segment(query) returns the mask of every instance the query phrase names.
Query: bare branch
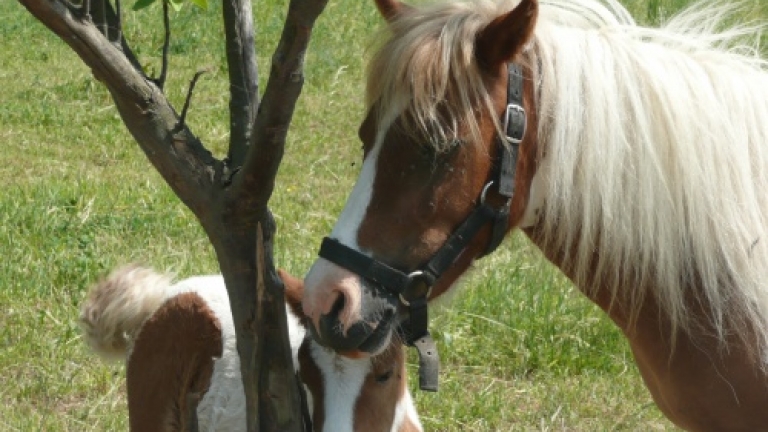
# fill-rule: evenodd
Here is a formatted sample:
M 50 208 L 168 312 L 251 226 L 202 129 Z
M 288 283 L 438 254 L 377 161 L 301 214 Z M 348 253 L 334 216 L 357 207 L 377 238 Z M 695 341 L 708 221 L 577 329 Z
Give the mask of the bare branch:
M 87 0 L 89 5 L 89 11 L 93 12 L 93 16 L 89 16 L 89 20 L 93 20 L 97 28 L 104 28 L 103 33 L 112 44 L 119 48 L 138 72 L 144 73 L 140 63 L 124 38 L 122 32 L 122 20 L 121 11 L 114 11 L 108 0 L 95 0 L 95 4 L 89 0 Z M 110 36 L 107 29 L 120 29 Z
M 191 100 L 194 88 L 198 79 L 205 73 L 209 71 L 207 70 L 201 70 L 196 73 L 191 81 L 182 111 L 179 119 L 177 124 L 172 132 L 173 134 L 180 132 L 185 126 L 185 121 L 188 110 Z
M 116 18 L 116 26 L 115 24 L 116 32 L 116 36 L 114 40 L 115 42 L 119 42 L 123 40 L 122 23 L 122 13 L 121 0 L 115 0 Z
M 81 8 L 83 15 L 84 19 L 89 20 L 91 20 L 90 11 L 90 6 L 91 0 L 83 0 L 83 2 Z
M 253 136 L 246 160 L 240 173 L 233 182 L 233 191 L 232 198 L 239 203 L 238 209 L 252 214 L 262 214 L 258 207 L 264 205 L 269 199 L 274 188 L 274 179 L 283 155 L 285 139 L 298 97 L 302 89 L 304 80 L 303 63 L 314 22 L 327 4 L 327 0 L 291 0 L 280 41 L 272 59 L 272 68 L 259 112 L 253 127 Z
M 243 164 L 251 138 L 251 129 L 259 106 L 258 75 L 252 17 L 251 0 L 224 0 L 223 5 L 223 14 L 225 25 L 226 49 L 230 86 L 230 139 L 228 155 L 228 162 L 233 171 Z
M 162 1 L 164 32 L 164 39 L 162 51 L 162 56 L 161 71 L 159 76 L 155 81 L 160 89 L 164 89 L 169 62 L 169 51 L 171 31 L 170 30 L 169 7 L 167 1 Z M 191 88 L 190 93 L 191 95 Z
M 108 0 L 96 0 L 96 4 L 98 7 L 92 9 L 92 11 L 96 12 L 96 19 L 97 27 L 101 24 L 101 33 L 105 35 L 109 39 L 108 35 L 108 31 L 109 27 L 107 23 L 106 10 L 112 7 Z

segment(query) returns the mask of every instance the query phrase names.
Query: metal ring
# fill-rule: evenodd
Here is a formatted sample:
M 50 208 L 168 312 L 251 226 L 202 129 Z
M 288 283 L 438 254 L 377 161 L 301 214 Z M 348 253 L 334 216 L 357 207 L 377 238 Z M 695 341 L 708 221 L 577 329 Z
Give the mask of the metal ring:
M 404 298 L 402 293 L 401 292 L 398 296 L 400 301 L 404 306 L 409 307 L 410 307 L 410 302 L 408 301 Z M 428 289 L 426 295 L 425 293 L 425 298 L 427 298 L 428 299 L 431 294 L 433 288 L 431 285 Z
M 399 296 L 399 300 L 404 306 L 408 307 L 410 306 L 410 302 L 409 302 L 404 298 L 402 293 L 400 293 Z
M 421 270 L 417 270 L 412 272 L 406 276 L 410 279 L 414 279 L 424 274 L 425 273 Z
M 408 280 L 412 280 L 424 275 L 424 271 L 420 270 L 416 270 L 408 274 Z M 398 295 L 400 301 L 404 306 L 409 307 L 410 305 L 410 301 L 406 300 L 401 291 Z M 428 298 L 432 291 L 432 286 L 430 285 L 425 296 Z
M 480 197 L 480 203 L 483 204 L 485 203 L 487 193 L 490 188 L 494 183 L 493 179 L 492 181 L 491 179 L 483 188 Z

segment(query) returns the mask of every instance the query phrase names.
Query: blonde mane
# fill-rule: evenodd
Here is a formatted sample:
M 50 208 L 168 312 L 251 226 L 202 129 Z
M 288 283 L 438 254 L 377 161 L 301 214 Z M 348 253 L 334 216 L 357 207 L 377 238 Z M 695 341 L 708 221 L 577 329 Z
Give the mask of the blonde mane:
M 539 63 L 540 173 L 546 179 L 544 231 L 549 242 L 576 252 L 571 256 L 577 285 L 590 288 L 602 284 L 630 303 L 633 317 L 646 295 L 652 295 L 674 327 L 688 331 L 701 324 L 722 340 L 731 333 L 741 336 L 762 355 L 768 341 L 768 121 L 768 66 L 758 55 L 758 38 L 753 29 L 730 29 L 720 33 L 715 29 L 729 18 L 734 8 L 722 5 L 695 6 L 658 29 L 639 28 L 618 3 L 609 3 L 612 10 L 590 0 L 564 1 L 545 6 L 530 55 Z M 707 322 L 692 322 L 691 306 L 704 313 Z
M 543 228 L 548 245 L 567 252 L 577 284 L 589 290 L 599 285 L 611 287 L 615 297 L 628 301 L 634 315 L 643 300 L 652 295 L 676 329 L 687 331 L 702 325 L 722 340 L 737 333 L 764 356 L 768 341 L 768 64 L 759 54 L 759 29 L 742 27 L 719 30 L 732 20 L 733 7 L 718 3 L 694 6 L 655 30 L 636 25 L 627 11 L 614 0 L 549 0 L 542 3 L 533 42 L 524 53 L 524 61 L 535 70 L 539 116 L 539 174 L 543 178 L 545 202 Z M 450 2 L 426 6 L 404 16 L 390 25 L 391 35 L 371 61 L 367 93 L 369 105 L 377 101 L 385 110 L 402 109 L 411 125 L 444 141 L 457 135 L 457 123 L 477 132 L 477 116 L 489 111 L 490 101 L 473 56 L 475 35 L 486 24 L 518 2 L 481 0 L 466 3 Z M 692 306 L 705 315 L 706 322 L 693 321 Z

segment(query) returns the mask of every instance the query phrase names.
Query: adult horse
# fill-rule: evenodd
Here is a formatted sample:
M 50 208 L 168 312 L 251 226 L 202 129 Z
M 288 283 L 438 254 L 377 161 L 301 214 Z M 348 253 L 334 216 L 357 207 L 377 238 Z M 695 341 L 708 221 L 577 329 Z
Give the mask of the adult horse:
M 129 421 L 131 431 L 188 431 L 187 405 L 192 401 L 199 400 L 196 412 L 200 431 L 238 432 L 246 430 L 245 401 L 233 322 L 226 288 L 220 275 L 194 277 L 172 284 L 170 278 L 147 268 L 128 266 L 116 270 L 93 287 L 82 307 L 81 322 L 87 342 L 100 356 L 126 361 Z M 305 387 L 314 431 L 417 432 L 422 429 L 407 386 L 407 374 L 402 343 L 395 342 L 379 356 L 355 359 L 340 356 L 305 337 L 300 305 L 303 288 L 302 281 L 280 271 L 286 289 L 288 326 L 293 356 L 293 366 Z
M 606 312 L 626 336 L 645 383 L 662 412 L 680 427 L 692 430 L 768 430 L 768 219 L 768 65 L 758 54 L 758 33 L 747 28 L 715 29 L 728 20 L 733 9 L 723 5 L 700 5 L 679 15 L 660 28 L 638 27 L 624 8 L 612 0 L 551 0 L 539 7 L 537 0 L 450 2 L 411 8 L 394 0 L 375 1 L 388 24 L 388 35 L 371 60 L 367 85 L 368 114 L 359 131 L 364 150 L 364 166 L 345 207 L 305 279 L 304 311 L 311 319 L 313 332 L 318 341 L 339 351 L 377 353 L 404 323 L 407 333 L 425 334 L 424 303 L 445 293 L 474 260 L 493 249 L 508 230 L 519 227 L 584 294 Z

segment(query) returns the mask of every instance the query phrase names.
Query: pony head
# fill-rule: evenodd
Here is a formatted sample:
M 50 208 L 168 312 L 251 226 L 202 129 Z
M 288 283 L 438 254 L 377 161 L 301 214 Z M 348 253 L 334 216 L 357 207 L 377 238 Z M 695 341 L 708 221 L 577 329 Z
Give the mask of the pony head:
M 307 389 L 314 431 L 350 430 L 372 432 L 378 431 L 417 432 L 422 430 L 407 384 L 407 373 L 403 345 L 394 340 L 383 352 L 374 357 L 356 358 L 343 357 L 319 345 L 309 338 L 305 338 L 298 349 L 298 375 Z M 286 303 L 302 325 L 306 325 L 307 318 L 303 314 L 301 305 L 304 294 L 304 282 L 282 270 L 277 270 L 285 286 Z
M 433 258 L 482 200 L 500 206 L 508 205 L 509 213 L 505 215 L 505 232 L 521 220 L 526 206 L 529 175 L 522 175 L 534 168 L 517 165 L 516 196 L 507 205 L 495 185 L 489 185 L 502 150 L 499 144 L 507 105 L 508 63 L 518 60 L 532 36 L 538 13 L 537 0 L 498 4 L 488 1 L 436 4 L 420 9 L 390 0 L 376 0 L 376 5 L 387 22 L 389 37 L 380 47 L 369 65 L 367 88 L 368 113 L 359 130 L 365 156 L 362 171 L 329 238 L 344 248 L 406 275 L 416 272 Z M 306 276 L 303 309 L 310 321 L 310 329 L 321 344 L 351 356 L 380 353 L 388 344 L 398 325 L 409 318 L 409 311 L 397 294 L 382 289 L 376 277 L 363 277 L 346 266 L 319 257 Z M 481 228 L 451 263 L 450 267 L 430 284 L 430 291 L 421 295 L 430 301 L 445 292 L 483 251 L 492 235 L 490 226 Z M 533 117 L 529 116 L 522 152 L 536 139 Z M 521 104 L 532 106 L 532 87 L 525 84 Z

